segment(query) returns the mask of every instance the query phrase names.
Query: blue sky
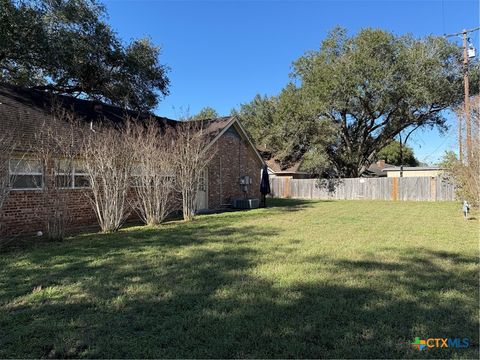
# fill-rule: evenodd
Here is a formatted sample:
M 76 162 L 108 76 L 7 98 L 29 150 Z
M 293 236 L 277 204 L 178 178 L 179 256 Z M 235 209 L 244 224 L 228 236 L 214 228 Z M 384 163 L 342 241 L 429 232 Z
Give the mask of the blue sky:
M 383 28 L 398 34 L 411 33 L 415 36 L 420 37 L 431 34 L 441 35 L 479 26 L 479 0 L 436 0 L 416 1 L 412 0 L 394 1 L 386 0 L 354 1 L 227 1 L 104 0 L 113 27 L 124 40 L 148 36 L 154 43 L 162 46 L 161 61 L 170 67 L 171 94 L 162 101 L 156 110 L 157 114 L 174 118 L 188 111 L 193 115 L 205 106 L 211 106 L 221 114 L 228 115 L 231 109 L 251 100 L 257 93 L 275 96 L 288 81 L 291 63 L 309 49 L 317 49 L 329 30 L 338 25 L 346 27 L 351 35 L 365 27 Z M 412 136 L 409 141 L 419 159 L 433 164 L 447 149 L 455 149 L 455 121 L 451 118 L 452 130 L 445 136 L 440 136 L 437 131 L 424 131 Z M 480 49 L 478 32 L 471 36 L 475 46 Z

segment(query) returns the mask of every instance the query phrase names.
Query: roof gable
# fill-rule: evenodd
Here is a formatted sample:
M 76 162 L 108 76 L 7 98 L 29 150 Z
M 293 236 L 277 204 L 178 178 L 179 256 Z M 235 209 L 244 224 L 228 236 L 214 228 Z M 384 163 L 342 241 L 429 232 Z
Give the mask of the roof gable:
M 207 150 L 223 136 L 229 129 L 233 127 L 241 138 L 246 141 L 249 146 L 263 166 L 265 164 L 264 160 L 251 140 L 245 130 L 236 116 L 231 116 L 226 118 L 218 118 L 224 121 L 223 128 L 217 132 L 215 137 L 211 141 L 205 150 Z M 215 121 L 218 119 L 213 119 L 211 121 Z M 208 126 L 207 129 L 208 132 Z

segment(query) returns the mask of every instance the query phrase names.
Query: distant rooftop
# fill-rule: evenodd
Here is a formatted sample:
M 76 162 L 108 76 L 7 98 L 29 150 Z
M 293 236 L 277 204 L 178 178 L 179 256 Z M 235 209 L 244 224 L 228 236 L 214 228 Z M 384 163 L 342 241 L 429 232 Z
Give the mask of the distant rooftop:
M 418 167 L 403 167 L 403 171 L 420 171 L 439 170 L 444 170 L 444 168 L 443 167 L 433 166 L 420 166 Z M 400 171 L 401 169 L 400 167 L 396 166 L 394 167 L 384 168 L 382 171 L 386 172 L 391 171 Z

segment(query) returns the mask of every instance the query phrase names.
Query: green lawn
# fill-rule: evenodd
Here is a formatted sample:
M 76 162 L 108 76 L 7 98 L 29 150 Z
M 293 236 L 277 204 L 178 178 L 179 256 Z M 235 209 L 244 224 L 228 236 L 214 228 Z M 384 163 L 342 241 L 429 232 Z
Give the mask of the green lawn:
M 76 236 L 61 243 L 45 244 L 0 255 L 0 357 L 84 357 L 253 358 L 327 357 L 398 358 L 408 357 L 441 358 L 445 357 L 478 358 L 479 292 L 479 225 L 477 220 L 463 221 L 458 203 L 368 202 L 358 201 L 324 202 L 284 201 L 268 209 L 201 216 L 192 224 L 175 223 L 157 229 L 140 227 L 126 229 L 117 234 Z M 469 337 L 473 345 L 468 349 L 430 349 L 419 352 L 408 345 L 417 336 L 422 337 Z

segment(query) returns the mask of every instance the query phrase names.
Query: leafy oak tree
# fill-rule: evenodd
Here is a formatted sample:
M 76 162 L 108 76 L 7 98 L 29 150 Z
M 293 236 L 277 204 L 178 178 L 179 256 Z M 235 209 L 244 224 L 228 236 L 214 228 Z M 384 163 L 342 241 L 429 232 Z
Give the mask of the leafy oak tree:
M 308 99 L 305 98 L 305 94 L 292 83 L 290 83 L 283 89 L 279 95 L 272 128 L 273 132 L 271 136 L 271 141 L 278 160 L 280 160 L 282 167 L 286 167 L 297 160 L 316 144 L 319 144 L 324 139 L 324 135 L 321 131 L 321 120 L 316 118 L 311 107 L 308 106 Z
M 219 115 L 217 111 L 211 107 L 207 107 L 209 106 L 202 108 L 199 112 L 199 113 L 191 117 L 191 120 L 199 120 L 210 119 L 214 119 L 219 117 Z
M 256 144 L 263 149 L 272 149 L 271 136 L 275 134 L 272 129 L 275 121 L 274 116 L 276 112 L 278 101 L 276 97 L 261 96 L 258 93 L 251 102 L 241 104 L 238 110 L 233 109 L 230 114 L 237 116 L 245 127 L 247 131 Z
M 345 30 L 337 28 L 331 32 L 322 44 L 320 50 L 309 52 L 294 63 L 293 77 L 300 83 L 299 89 L 316 120 L 327 120 L 336 128 L 337 136 L 333 142 L 318 147 L 342 176 L 355 177 L 361 175 L 376 158 L 379 151 L 387 145 L 404 130 L 415 128 L 436 127 L 441 130 L 446 130 L 446 122 L 442 111 L 459 103 L 462 99 L 462 80 L 461 51 L 457 46 L 439 37 L 428 37 L 424 39 L 415 39 L 409 35 L 398 37 L 385 31 L 373 29 L 364 29 L 353 37 L 348 37 Z
M 238 117 L 260 149 L 272 152 L 284 168 L 301 157 L 314 143 L 318 142 L 319 124 L 306 106 L 301 92 L 292 84 L 288 84 L 277 97 L 272 97 L 256 95 L 250 103 L 242 104 L 239 110 L 232 110 L 232 114 Z
M 389 144 L 379 151 L 376 157 L 379 160 L 385 160 L 386 163 L 399 166 L 402 165 L 402 161 L 401 160 L 402 156 L 400 152 L 400 142 L 395 140 Z M 403 165 L 411 166 L 418 166 L 419 164 L 418 160 L 415 158 L 413 150 L 411 147 L 404 145 L 403 146 Z
M 147 39 L 139 39 L 127 44 L 123 43 L 105 20 L 105 8 L 95 0 L 0 0 L 0 81 L 22 86 L 99 100 L 127 108 L 139 110 L 150 110 L 156 106 L 160 97 L 168 94 L 169 80 L 166 75 L 167 67 L 159 63 L 160 48 L 154 45 Z

